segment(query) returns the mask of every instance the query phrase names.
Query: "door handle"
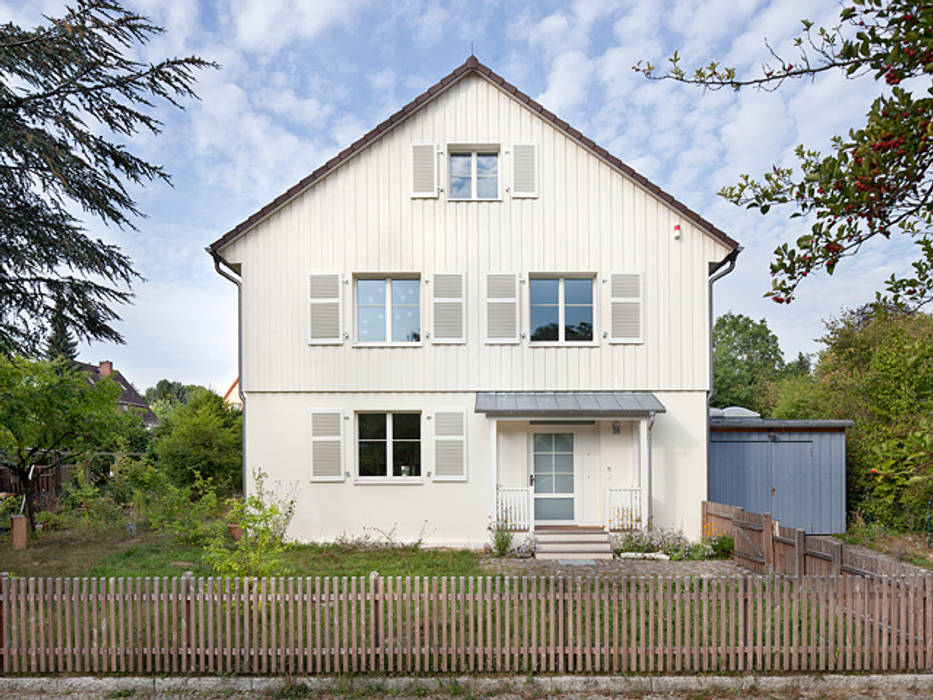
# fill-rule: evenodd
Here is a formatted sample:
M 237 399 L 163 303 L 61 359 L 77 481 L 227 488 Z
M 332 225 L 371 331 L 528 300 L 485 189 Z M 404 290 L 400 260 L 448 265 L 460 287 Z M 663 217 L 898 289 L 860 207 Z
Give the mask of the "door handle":
M 773 496 L 775 493 L 775 487 L 772 485 L 771 484 L 770 491 L 771 495 Z
M 532 475 L 529 475 L 529 486 L 533 486 L 534 485 L 534 481 L 535 479 L 534 474 L 530 474 Z

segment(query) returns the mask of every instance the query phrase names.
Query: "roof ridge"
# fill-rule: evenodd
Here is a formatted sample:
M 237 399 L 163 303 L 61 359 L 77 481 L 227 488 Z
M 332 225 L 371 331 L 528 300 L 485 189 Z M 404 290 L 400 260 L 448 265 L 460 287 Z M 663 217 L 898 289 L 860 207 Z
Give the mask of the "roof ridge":
M 513 97 L 570 137 L 692 221 L 702 229 L 728 247 L 735 251 L 739 246 L 738 242 L 693 210 L 656 185 L 585 135 L 479 61 L 475 56 L 470 55 L 466 61 L 369 131 L 280 195 L 231 229 L 208 247 L 209 252 L 215 253 L 247 231 L 361 150 L 374 140 L 406 119 L 414 111 L 469 73 L 477 73 Z

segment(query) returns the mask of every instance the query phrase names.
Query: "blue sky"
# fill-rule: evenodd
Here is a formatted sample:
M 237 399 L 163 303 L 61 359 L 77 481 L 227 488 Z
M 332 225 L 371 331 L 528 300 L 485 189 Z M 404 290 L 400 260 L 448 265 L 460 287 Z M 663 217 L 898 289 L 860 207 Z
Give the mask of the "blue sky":
M 745 245 L 736 271 L 717 285 L 715 308 L 767 319 L 789 357 L 816 349 L 823 319 L 872 299 L 883 278 L 906 267 L 912 254 L 905 242 L 890 242 L 865 248 L 858 258 L 840 265 L 835 275 L 810 277 L 791 306 L 779 306 L 762 298 L 769 285 L 768 262 L 777 243 L 799 237 L 802 224 L 777 211 L 766 217 L 736 208 L 715 196 L 721 185 L 734 183 L 740 173 L 762 174 L 772 163 L 790 164 L 797 143 L 826 150 L 830 137 L 860 123 L 877 87 L 871 80 L 849 81 L 833 75 L 789 85 L 777 92 L 708 92 L 667 82 L 648 81 L 630 69 L 638 58 L 661 64 L 676 48 L 690 67 L 717 58 L 750 74 L 768 57 L 764 41 L 794 57 L 791 42 L 805 17 L 829 25 L 840 7 L 834 0 L 654 0 L 553 2 L 308 0 L 127 0 L 127 4 L 167 29 L 141 53 L 150 59 L 195 53 L 223 64 L 221 70 L 202 73 L 197 89 L 202 99 L 181 112 L 157 106 L 166 128 L 158 138 L 144 135 L 130 143 L 137 154 L 164 165 L 173 175 L 174 188 L 156 184 L 136 193 L 145 217 L 134 231 L 113 230 L 89 221 L 91 231 L 127 250 L 147 282 L 137 284 L 135 304 L 122 308 L 119 327 L 128 344 L 81 346 L 83 361 L 112 360 L 141 390 L 163 377 L 208 385 L 223 393 L 236 374 L 236 288 L 216 275 L 203 248 L 463 62 L 472 48 L 480 60 Z M 63 2 L 0 0 L 0 15 L 20 24 L 35 24 L 43 13 L 60 14 Z

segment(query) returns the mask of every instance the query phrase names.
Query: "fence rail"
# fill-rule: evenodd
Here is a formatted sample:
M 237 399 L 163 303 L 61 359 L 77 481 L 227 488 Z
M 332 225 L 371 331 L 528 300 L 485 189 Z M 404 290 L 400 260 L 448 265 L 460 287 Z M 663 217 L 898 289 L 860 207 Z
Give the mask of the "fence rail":
M 497 487 L 496 515 L 498 524 L 508 530 L 534 532 L 533 504 L 534 496 L 533 487 Z
M 640 487 L 631 487 L 629 488 L 607 488 L 606 493 L 606 517 L 608 529 L 612 531 L 641 529 L 643 525 L 641 510 L 642 493 Z
M 286 673 L 405 672 L 631 672 L 648 673 L 740 671 L 904 671 L 933 668 L 933 579 L 929 576 L 881 577 L 784 577 L 780 576 L 563 578 L 559 577 L 378 577 L 243 579 L 194 578 L 12 578 L 0 577 L 0 649 L 4 673 Z

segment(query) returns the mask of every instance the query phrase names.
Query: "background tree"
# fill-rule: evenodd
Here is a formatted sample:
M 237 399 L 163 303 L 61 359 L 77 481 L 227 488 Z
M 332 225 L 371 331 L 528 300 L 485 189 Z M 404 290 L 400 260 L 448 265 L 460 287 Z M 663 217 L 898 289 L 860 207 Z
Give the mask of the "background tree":
M 62 371 L 59 364 L 46 361 L 32 361 L 19 357 L 12 360 L 0 356 L 0 458 L 23 485 L 26 498 L 26 513 L 31 530 L 35 530 L 35 516 L 37 508 L 36 485 L 43 470 L 50 468 L 58 454 L 65 452 L 77 455 L 92 449 L 101 436 L 109 433 L 120 418 L 116 403 L 122 389 L 108 377 L 92 385 L 80 371 Z
M 759 182 L 744 174 L 737 185 L 723 188 L 719 194 L 735 204 L 757 209 L 764 215 L 775 205 L 789 207 L 791 218 L 806 217 L 798 240 L 777 247 L 771 267 L 772 289 L 766 294 L 778 303 L 789 303 L 802 279 L 823 268 L 831 275 L 843 258 L 857 254 L 865 242 L 877 237 L 906 236 L 916 241 L 920 253 L 909 270 L 886 281 L 886 291 L 877 293 L 878 304 L 894 303 L 914 310 L 933 298 L 933 238 L 931 232 L 933 181 L 930 168 L 933 158 L 933 5 L 919 0 L 855 0 L 840 7 L 839 24 L 828 29 L 803 19 L 803 34 L 795 40 L 798 56 L 783 58 L 768 47 L 774 60 L 764 66 L 761 76 L 737 77 L 736 70 L 713 62 L 690 73 L 682 69 L 678 53 L 673 54 L 668 72 L 660 75 L 650 63 L 634 66 L 651 78 L 670 79 L 711 89 L 753 87 L 775 91 L 789 79 L 814 78 L 821 73 L 835 70 L 852 79 L 864 78 L 878 82 L 878 93 L 861 126 L 833 139 L 830 154 L 802 146 L 797 147 L 798 168 L 772 167 Z
M 240 411 L 228 408 L 218 394 L 199 387 L 189 394 L 187 402 L 176 406 L 157 428 L 150 447 L 157 458 L 159 468 L 180 484 L 194 482 L 196 473 L 205 479 L 211 479 L 218 489 L 229 492 L 242 489 L 242 417 Z
M 134 155 L 121 143 L 143 130 L 158 134 L 163 124 L 148 112 L 156 97 L 180 107 L 180 100 L 193 97 L 194 70 L 213 65 L 197 57 L 173 58 L 150 64 L 128 57 L 162 29 L 113 0 L 80 0 L 60 18 L 47 17 L 45 24 L 27 30 L 10 23 L 0 25 L 0 351 L 35 353 L 59 310 L 61 327 L 82 339 L 122 340 L 110 323 L 118 317 L 113 307 L 130 299 L 129 285 L 136 276 L 129 259 L 117 247 L 92 238 L 70 211 L 80 210 L 109 224 L 133 227 L 132 218 L 140 214 L 126 186 L 170 179 L 163 169 Z
M 715 407 L 742 406 L 765 415 L 769 414 L 775 402 L 775 383 L 784 376 L 809 373 L 809 358 L 801 352 L 791 365 L 785 364 L 778 338 L 768 327 L 764 319 L 757 322 L 746 316 L 729 312 L 717 318 L 713 330 L 713 353 L 714 389 L 710 404 Z
M 59 307 L 51 323 L 51 333 L 47 340 L 43 355 L 44 359 L 51 361 L 57 361 L 62 360 L 71 365 L 75 364 L 77 359 L 77 343 L 67 326 Z
M 919 527 L 921 514 L 916 501 L 908 497 L 912 488 L 916 492 L 919 481 L 908 482 L 916 473 L 923 460 L 911 459 L 905 446 L 918 445 L 910 436 L 923 428 L 933 409 L 933 317 L 923 313 L 871 312 L 867 307 L 846 313 L 827 322 L 823 345 L 813 375 L 779 382 L 773 417 L 794 419 L 801 418 L 851 419 L 856 424 L 847 431 L 847 499 L 850 511 L 867 511 L 886 524 L 899 527 Z M 890 478 L 881 481 L 878 472 L 890 473 Z

